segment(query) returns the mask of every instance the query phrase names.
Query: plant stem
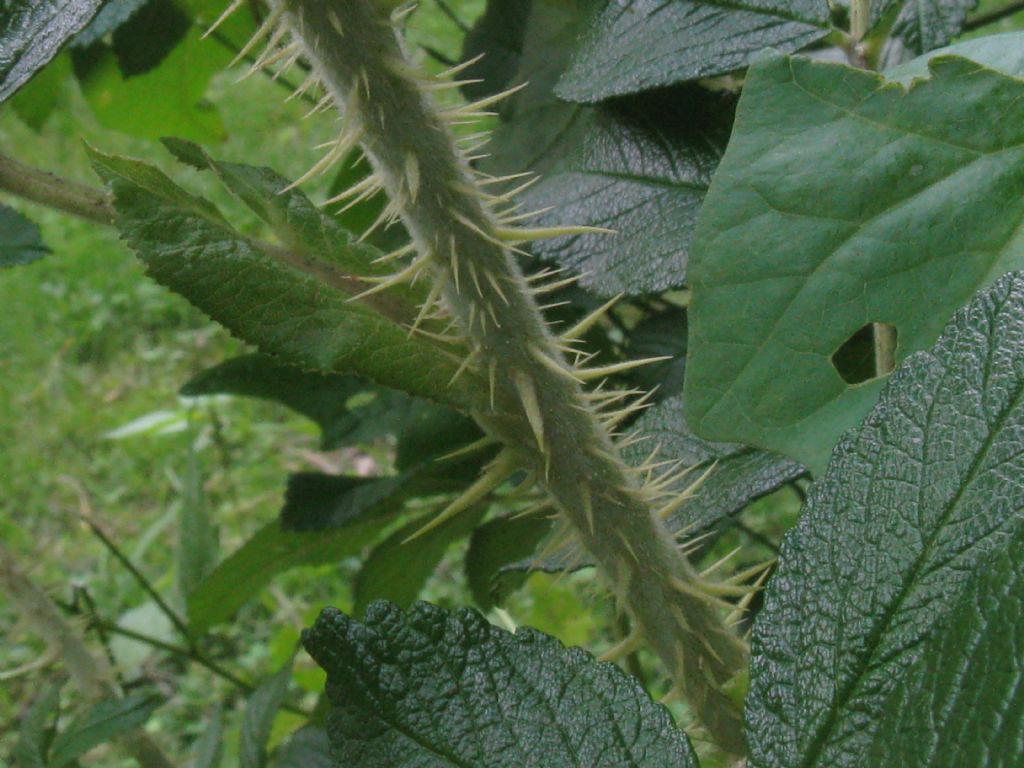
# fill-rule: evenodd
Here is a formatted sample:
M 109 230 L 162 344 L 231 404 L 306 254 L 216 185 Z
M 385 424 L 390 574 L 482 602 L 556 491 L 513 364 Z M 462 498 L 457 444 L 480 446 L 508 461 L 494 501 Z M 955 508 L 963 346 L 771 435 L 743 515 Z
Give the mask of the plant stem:
M 896 329 L 891 325 L 884 323 L 873 323 L 875 354 L 875 375 L 879 377 L 887 375 L 895 369 L 895 356 L 897 345 Z
M 115 212 L 106 194 L 101 191 L 54 175 L 20 163 L 0 153 L 0 188 L 25 199 L 90 220 L 109 225 L 114 222 Z
M 72 680 L 86 698 L 94 701 L 119 695 L 119 688 L 116 684 L 111 669 L 101 657 L 94 656 L 86 647 L 78 631 L 64 619 L 54 601 L 19 568 L 12 553 L 0 541 L 0 591 L 8 597 L 18 609 L 20 618 L 51 647 L 57 647 Z M 118 739 L 124 748 L 145 768 L 173 768 L 173 764 L 156 743 L 144 730 L 137 729 Z
M 1017 0 L 999 9 L 994 10 L 967 20 L 963 28 L 965 32 L 975 30 L 997 22 L 1014 15 L 1019 12 L 1024 10 L 1024 0 Z
M 855 44 L 860 43 L 866 35 L 870 27 L 871 5 L 871 0 L 850 0 L 850 36 Z
M 360 141 L 392 203 L 417 244 L 418 259 L 396 276 L 396 284 L 408 275 L 429 274 L 473 352 L 466 365 L 492 384 L 492 405 L 472 413 L 484 430 L 505 445 L 504 458 L 467 493 L 467 501 L 507 468 L 508 459 L 539 478 L 653 648 L 716 742 L 725 750 L 741 755 L 744 748 L 740 710 L 722 688 L 746 665 L 746 648 L 724 621 L 715 598 L 703 591 L 703 582 L 663 525 L 654 490 L 644 489 L 623 461 L 605 425 L 582 389 L 581 381 L 614 372 L 607 369 L 584 370 L 568 365 L 562 351 L 571 341 L 553 336 L 515 259 L 513 245 L 536 237 L 529 231 L 503 226 L 479 188 L 466 157 L 455 147 L 448 121 L 471 119 L 485 104 L 450 111 L 443 119 L 420 88 L 421 77 L 411 72 L 394 29 L 371 0 L 325 3 L 318 0 L 274 0 L 275 12 L 284 12 L 284 20 Z

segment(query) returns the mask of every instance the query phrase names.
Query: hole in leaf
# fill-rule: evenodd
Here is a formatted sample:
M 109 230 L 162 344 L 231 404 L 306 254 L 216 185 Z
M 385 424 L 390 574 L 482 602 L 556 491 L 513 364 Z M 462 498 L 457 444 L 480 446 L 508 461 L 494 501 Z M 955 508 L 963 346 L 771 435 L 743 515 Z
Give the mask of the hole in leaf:
M 863 383 L 890 373 L 893 367 L 893 360 L 898 340 L 897 329 L 893 325 L 886 323 L 867 323 L 851 335 L 832 355 L 831 361 L 835 369 L 846 383 L 854 385 Z

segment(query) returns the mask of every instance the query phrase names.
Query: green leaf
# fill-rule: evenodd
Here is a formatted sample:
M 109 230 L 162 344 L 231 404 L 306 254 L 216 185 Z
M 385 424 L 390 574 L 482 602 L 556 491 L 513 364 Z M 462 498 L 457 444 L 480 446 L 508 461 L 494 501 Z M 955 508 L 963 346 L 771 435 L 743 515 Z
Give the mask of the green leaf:
M 171 0 L 150 0 L 113 30 L 112 45 L 121 73 L 127 78 L 143 75 L 158 66 L 184 38 L 192 25 L 191 19 Z
M 94 705 L 83 715 L 77 718 L 55 738 L 51 747 L 48 768 L 60 768 L 73 763 L 76 759 L 95 747 L 127 734 L 144 725 L 154 711 L 163 701 L 160 696 L 150 693 L 136 693 L 120 698 L 103 700 Z
M 390 304 L 353 303 L 347 299 L 365 284 L 338 271 L 326 256 L 260 246 L 235 231 L 212 204 L 177 187 L 161 171 L 137 161 L 109 156 L 91 150 L 94 166 L 112 190 L 122 236 L 144 261 L 151 276 L 182 295 L 245 340 L 291 364 L 322 371 L 349 372 L 435 400 L 462 405 L 461 396 L 476 389 L 448 386 L 461 361 L 441 344 L 411 337 L 406 328 L 374 310 L 391 311 Z
M 207 725 L 204 731 L 194 743 L 191 750 L 193 757 L 190 764 L 190 768 L 218 768 L 221 763 L 223 750 L 223 712 L 221 707 L 218 703 L 207 717 Z
M 537 4 L 531 0 L 489 0 L 485 10 L 465 37 L 462 52 L 462 62 L 481 57 L 478 61 L 465 70 L 459 78 L 469 81 L 461 89 L 470 101 L 504 90 L 511 85 L 518 69 L 524 45 L 527 37 L 526 33 L 531 7 Z
M 89 24 L 76 35 L 71 44 L 75 47 L 84 48 L 98 42 L 126 22 L 150 0 L 119 0 L 115 2 L 105 2 L 102 7 Z
M 203 40 L 199 29 L 192 25 L 177 45 L 155 66 L 141 74 L 129 76 L 123 72 L 118 55 L 110 45 L 98 43 L 86 49 L 72 49 L 72 58 L 82 93 L 100 125 L 146 139 L 156 139 L 169 133 L 199 141 L 218 142 L 226 138 L 225 128 L 215 107 L 203 98 L 213 76 L 224 69 L 232 58 L 231 52 L 211 40 Z
M 733 103 L 730 98 L 698 88 L 682 88 L 636 99 L 622 100 L 596 110 L 574 144 L 562 147 L 569 157 L 527 194 L 523 205 L 529 209 L 550 209 L 537 218 L 538 226 L 570 224 L 611 228 L 615 234 L 587 234 L 541 241 L 534 246 L 534 254 L 586 275 L 580 284 L 604 296 L 651 293 L 685 284 L 688 250 L 697 214 L 729 136 Z
M 5 0 L 0 13 L 0 103 L 6 100 L 54 57 L 68 40 L 88 23 L 103 4 L 103 0 L 51 0 L 45 3 L 34 0 Z
M 280 363 L 266 355 L 252 354 L 230 359 L 200 373 L 183 386 L 180 394 L 190 397 L 217 394 L 227 394 L 261 398 L 279 402 L 317 423 L 322 431 L 321 447 L 325 450 L 337 449 L 345 437 L 364 421 L 358 411 L 349 408 L 349 400 L 362 392 L 373 392 L 373 386 L 353 376 L 307 371 L 297 367 Z
M 963 32 L 967 16 L 978 4 L 978 0 L 906 0 L 891 29 L 891 35 L 900 38 L 912 53 L 919 54 L 944 46 Z
M 521 586 L 528 576 L 526 569 L 510 568 L 518 563 L 528 561 L 552 529 L 552 522 L 549 517 L 534 515 L 516 515 L 496 518 L 473 530 L 465 560 L 465 569 L 469 588 L 477 605 L 485 611 L 503 603 L 508 594 Z
M 937 50 L 886 70 L 884 74 L 889 79 L 908 85 L 916 78 L 926 78 L 930 75 L 929 62 L 939 57 L 952 56 L 960 56 L 1007 75 L 1018 77 L 1024 76 L 1024 32 L 1017 31 L 971 39 Z
M 55 730 L 55 724 L 60 708 L 60 694 L 64 681 L 57 681 L 47 685 L 35 699 L 22 719 L 18 733 L 18 740 L 14 748 L 13 756 L 17 768 L 46 768 L 48 755 Z
M 668 528 L 674 532 L 686 531 L 691 535 L 698 535 L 709 527 L 740 511 L 753 501 L 779 488 L 804 474 L 805 470 L 795 462 L 775 454 L 742 445 L 708 442 L 694 435 L 685 422 L 682 397 L 674 397 L 661 402 L 643 414 L 632 427 L 644 440 L 625 449 L 622 456 L 633 465 L 640 465 L 655 445 L 661 446 L 657 456 L 662 460 L 680 461 L 682 466 L 694 467 L 693 471 L 668 490 L 681 492 L 707 472 L 693 496 L 667 520 Z
M 749 65 L 756 53 L 767 47 L 793 52 L 828 35 L 830 30 L 828 4 L 822 0 L 743 0 L 725 5 L 704 0 L 626 0 L 608 3 L 589 23 L 585 33 L 576 44 L 572 61 L 557 87 L 558 95 L 571 101 L 591 102 L 686 81 L 726 74 Z
M 971 574 L 1005 549 L 1007 539 L 1024 531 L 1024 455 L 1019 446 L 1024 420 L 1024 276 L 1007 275 L 956 314 L 933 349 L 913 355 L 894 375 L 862 425 L 840 440 L 825 476 L 812 485 L 800 522 L 786 537 L 753 634 L 751 688 L 747 703 L 747 733 L 752 767 L 798 766 L 838 768 L 873 765 L 865 753 L 884 721 L 887 699 L 921 653 L 928 637 L 944 631 Z
M 952 611 L 942 629 L 931 634 L 922 647 L 918 662 L 908 671 L 888 701 L 867 763 L 874 765 L 897 765 L 907 768 L 923 768 L 939 765 L 954 755 L 958 764 L 991 768 L 1012 768 L 1024 759 L 1024 688 L 1020 684 L 1024 659 L 1024 626 L 1019 609 L 1024 602 L 1024 537 L 1019 534 L 986 567 L 971 578 L 957 607 Z
M 891 323 L 898 334 L 897 362 L 933 343 L 950 314 L 1001 273 L 1024 265 L 1024 242 L 1019 233 L 1024 213 L 1024 83 L 959 58 L 941 57 L 930 61 L 931 77 L 906 90 L 876 74 L 843 66 L 778 57 L 751 68 L 739 107 L 733 138 L 716 175 L 699 219 L 689 262 L 692 292 L 688 367 L 685 390 L 687 414 L 695 433 L 706 439 L 739 442 L 781 452 L 820 472 L 837 437 L 861 418 L 878 398 L 880 380 L 847 385 L 830 358 L 868 323 Z
M 394 511 L 374 508 L 363 515 L 354 515 L 348 524 L 325 530 L 289 531 L 283 528 L 280 521 L 274 520 L 263 527 L 235 552 L 219 564 L 188 597 L 187 604 L 190 629 L 195 636 L 200 636 L 214 626 L 228 620 L 278 574 L 299 566 L 331 564 L 356 554 L 378 536 Z
M 21 120 L 37 133 L 41 131 L 47 119 L 58 105 L 64 93 L 64 89 L 71 72 L 70 58 L 66 55 L 61 55 L 54 59 L 13 96 L 9 100 L 10 105 Z
M 179 518 L 177 553 L 177 583 L 179 594 L 185 599 L 216 566 L 219 546 L 217 530 L 211 521 L 203 487 L 201 468 L 194 446 L 190 446 Z
M 0 205 L 0 268 L 27 264 L 40 259 L 51 251 L 43 242 L 39 227 L 20 213 L 4 205 Z
M 367 478 L 355 476 L 336 476 L 317 473 L 298 473 L 290 476 L 281 515 L 282 526 L 287 530 L 300 531 L 315 531 L 346 527 L 376 505 L 391 498 L 406 486 L 410 479 L 411 473 L 381 478 Z
M 283 668 L 258 686 L 246 703 L 240 731 L 239 768 L 264 768 L 267 763 L 267 745 L 275 718 L 286 697 L 292 674 L 292 659 Z
M 329 739 L 326 732 L 322 728 L 307 726 L 296 732 L 283 747 L 278 750 L 273 759 L 273 768 L 334 768 L 334 762 L 331 755 Z
M 487 766 L 491 768 L 559 768 L 563 766 L 659 768 L 696 768 L 697 762 L 686 738 L 663 707 L 654 703 L 639 683 L 611 664 L 600 664 L 580 649 L 566 649 L 555 639 L 526 628 L 512 634 L 489 625 L 476 611 L 462 610 L 453 614 L 421 602 L 406 612 L 382 601 L 371 606 L 361 624 L 330 608 L 302 636 L 307 651 L 328 671 L 327 693 L 332 705 L 327 731 L 335 751 L 335 764 L 347 768 L 430 768 L 446 766 Z
M 409 541 L 410 537 L 418 533 L 430 520 L 432 516 L 418 518 L 394 532 L 374 548 L 362 565 L 355 578 L 353 586 L 354 600 L 352 611 L 354 615 L 361 615 L 372 601 L 380 599 L 387 600 L 403 608 L 407 607 L 415 600 L 451 545 L 469 535 L 481 521 L 488 507 L 481 504 L 454 517 Z

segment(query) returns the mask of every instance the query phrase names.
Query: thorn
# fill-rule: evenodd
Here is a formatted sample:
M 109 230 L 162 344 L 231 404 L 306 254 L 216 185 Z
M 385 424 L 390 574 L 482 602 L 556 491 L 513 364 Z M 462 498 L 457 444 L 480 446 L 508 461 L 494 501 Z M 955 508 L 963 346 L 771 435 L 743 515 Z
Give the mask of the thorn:
M 620 293 L 582 319 L 575 325 L 561 334 L 560 338 L 564 341 L 570 343 L 578 341 L 580 336 L 584 335 L 595 324 L 622 298 L 624 294 Z
M 365 282 L 377 283 L 374 287 L 346 299 L 346 303 L 358 301 L 407 281 L 414 279 L 424 267 L 422 256 L 397 273 L 384 277 L 362 277 Z
M 429 532 L 479 502 L 502 484 L 516 467 L 515 459 L 511 453 L 503 451 L 494 460 L 485 472 L 457 498 L 453 501 L 432 520 L 404 540 L 403 545 Z
M 581 380 L 575 376 L 571 369 L 567 367 L 559 361 L 553 358 L 540 348 L 532 344 L 528 344 L 528 350 L 533 358 L 549 371 L 563 378 L 576 383 L 582 384 Z
M 657 356 L 655 357 L 627 361 L 586 369 L 577 369 L 576 373 L 585 381 L 603 378 L 637 368 L 641 366 L 672 359 L 672 356 Z
M 543 415 L 532 379 L 527 375 L 519 371 L 515 371 L 512 378 L 517 390 L 525 413 L 532 430 L 541 453 L 545 454 Z
M 418 194 L 420 183 L 420 172 L 418 159 L 413 152 L 407 152 L 405 158 L 405 179 L 411 202 L 415 202 Z
M 584 271 L 578 274 L 555 282 L 539 285 L 531 290 L 534 296 L 538 296 L 555 291 L 573 284 L 593 273 Z
M 454 76 L 477 63 L 486 55 L 482 53 L 474 57 L 439 73 L 436 77 L 438 79 L 448 79 Z
M 450 389 L 475 360 L 479 353 L 475 349 L 465 357 L 465 358 L 455 372 L 448 383 L 447 385 Z
M 489 364 L 488 370 L 489 388 L 489 399 L 491 411 L 495 411 L 495 397 L 496 383 L 497 361 L 492 359 Z
M 205 39 L 215 32 L 231 15 L 245 4 L 246 0 L 233 0 L 227 8 L 202 35 L 200 39 Z
M 601 662 L 614 662 L 632 653 L 642 645 L 643 639 L 642 632 L 635 626 L 627 636 L 607 651 L 596 658 Z
M 494 437 L 486 436 L 477 440 L 451 452 L 434 459 L 435 462 L 441 463 L 468 455 L 484 449 L 499 442 Z
M 535 241 L 560 237 L 593 233 L 616 234 L 614 230 L 601 227 L 585 226 L 564 226 L 558 227 L 522 228 L 497 227 L 495 233 L 498 237 L 507 242 L 516 243 Z
M 267 45 L 268 49 L 274 48 L 287 32 L 285 25 L 277 26 L 283 14 L 283 8 L 277 6 L 270 13 L 248 42 L 243 47 L 229 64 L 229 68 L 235 66 L 244 59 L 269 35 Z
M 595 534 L 594 514 L 592 500 L 589 485 L 585 482 L 579 482 L 579 491 L 582 504 L 587 521 L 589 530 L 592 536 Z
M 705 578 L 711 574 L 735 556 L 743 547 L 740 545 L 705 569 L 700 572 L 700 577 Z

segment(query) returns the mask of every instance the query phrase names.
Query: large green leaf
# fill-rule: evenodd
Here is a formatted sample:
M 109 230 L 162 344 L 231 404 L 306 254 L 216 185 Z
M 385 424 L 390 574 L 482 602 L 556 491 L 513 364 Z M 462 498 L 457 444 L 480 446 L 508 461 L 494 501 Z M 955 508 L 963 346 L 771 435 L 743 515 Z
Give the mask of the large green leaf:
M 50 0 L 44 3 L 37 0 L 3 0 L 0 4 L 0 103 L 7 99 L 55 56 L 64 44 L 90 21 L 103 4 L 103 0 Z
M 365 515 L 354 515 L 350 525 L 340 525 L 328 530 L 289 531 L 284 529 L 279 521 L 275 520 L 267 524 L 236 551 L 217 566 L 187 598 L 189 629 L 198 637 L 217 624 L 227 621 L 278 574 L 298 566 L 330 564 L 356 554 L 379 535 L 387 522 L 387 510 L 377 508 Z
M 696 88 L 678 88 L 643 98 L 621 100 L 595 110 L 575 143 L 564 148 L 568 157 L 525 196 L 524 205 L 532 209 L 548 209 L 538 219 L 539 225 L 575 224 L 611 228 L 615 234 L 587 234 L 541 241 L 534 246 L 534 254 L 585 274 L 580 284 L 602 295 L 653 293 L 684 284 L 690 240 L 701 203 L 729 137 L 734 102 L 729 97 Z
M 541 515 L 509 515 L 496 518 L 480 526 L 473 531 L 465 559 L 465 567 L 467 582 L 475 602 L 482 610 L 487 611 L 503 602 L 508 593 L 522 586 L 528 574 L 527 567 L 516 567 L 520 563 L 532 563 L 531 558 L 540 544 L 552 530 L 553 522 L 549 517 Z
M 125 735 L 144 725 L 164 699 L 152 693 L 137 692 L 121 698 L 106 699 L 98 702 L 71 723 L 57 735 L 52 744 L 47 764 L 48 768 L 61 768 L 71 764 L 91 749 Z
M 585 274 L 580 284 L 604 296 L 655 292 L 684 283 L 689 242 L 697 212 L 728 137 L 734 103 L 731 97 L 695 88 L 681 88 L 641 98 L 621 100 L 596 108 L 567 103 L 554 96 L 553 87 L 566 65 L 570 42 L 576 37 L 592 2 L 539 0 L 532 5 L 515 81 L 529 84 L 503 107 L 485 168 L 494 173 L 538 172 L 543 179 L 520 198 L 524 210 L 543 210 L 535 220 L 539 225 L 581 224 L 610 228 L 617 234 L 590 234 L 537 242 L 534 254 Z
M 0 268 L 31 263 L 41 258 L 50 251 L 43 241 L 39 227 L 17 211 L 4 205 L 0 205 Z
M 112 47 L 104 43 L 97 43 L 86 49 L 72 49 L 72 55 L 75 71 L 83 94 L 97 119 L 103 126 L 147 139 L 155 139 L 168 133 L 201 141 L 221 141 L 227 136 L 219 113 L 204 97 L 211 78 L 226 67 L 232 57 L 231 52 L 209 40 L 203 40 L 199 28 L 191 27 L 184 36 L 157 65 L 141 74 L 129 76 L 124 73 L 118 55 Z
M 659 768 L 697 768 L 696 759 L 685 737 L 664 708 L 653 703 L 641 685 L 611 664 L 598 664 L 585 651 L 563 648 L 555 639 L 525 628 L 512 635 L 489 624 L 477 613 L 466 609 L 453 614 L 421 602 L 406 612 L 382 601 L 370 607 L 362 624 L 333 609 L 326 609 L 303 639 L 306 648 L 328 673 L 327 691 L 332 707 L 327 730 L 335 750 L 335 764 L 349 768 L 446 768 L 450 766 L 486 766 L 490 768 L 561 768 L 565 766 Z
M 858 421 L 877 398 L 881 381 L 847 385 L 830 360 L 865 323 L 892 323 L 898 335 L 897 361 L 933 343 L 947 318 L 977 290 L 1005 271 L 1024 265 L 1024 194 L 1024 82 L 956 57 L 936 57 L 929 62 L 931 77 L 906 90 L 874 73 L 801 59 L 776 57 L 751 69 L 739 107 L 734 135 L 701 211 L 691 255 L 690 276 L 693 291 L 685 404 L 693 431 L 707 439 L 741 442 L 785 453 L 820 472 L 838 435 Z
M 451 545 L 471 534 L 486 513 L 486 505 L 480 504 L 423 533 L 418 532 L 430 522 L 430 517 L 415 519 L 390 535 L 375 547 L 363 563 L 353 582 L 354 601 L 352 611 L 356 615 L 361 615 L 373 600 L 386 600 L 404 608 L 409 606 L 418 596 Z M 415 539 L 409 539 L 419 533 Z
M 792 52 L 826 36 L 830 32 L 828 3 L 823 0 L 743 0 L 727 3 L 704 0 L 618 0 L 609 3 L 591 20 L 584 35 L 578 40 L 571 64 L 558 84 L 557 94 L 572 101 L 591 102 L 690 80 L 722 75 L 747 66 L 754 55 L 768 46 Z
M 235 231 L 212 204 L 183 190 L 156 169 L 138 161 L 114 157 L 91 151 L 94 166 L 112 190 L 122 236 L 144 261 L 152 278 L 181 294 L 246 341 L 295 365 L 323 371 L 352 373 L 432 399 L 460 404 L 460 393 L 473 390 L 448 386 L 461 361 L 442 345 L 411 336 L 403 326 L 381 313 L 392 310 L 394 306 L 350 302 L 351 295 L 366 285 L 337 269 L 332 254 L 262 247 Z
M 826 475 L 812 486 L 800 523 L 786 537 L 754 631 L 750 693 L 747 702 L 747 732 L 752 767 L 851 768 L 875 764 L 865 754 L 886 716 L 886 700 L 935 633 L 943 633 L 971 575 L 1005 548 L 1007 539 L 1024 532 L 1024 453 L 1021 449 L 1024 415 L 1024 277 L 1017 273 L 1004 277 L 956 314 L 933 349 L 913 355 L 893 376 L 864 423 L 838 443 Z
M 1024 601 L 1024 537 L 1018 534 L 991 563 L 970 580 L 961 600 L 940 631 L 933 633 L 923 645 L 918 662 L 909 670 L 889 700 L 868 761 L 870 765 L 898 765 L 904 768 L 926 768 L 944 764 L 954 754 L 958 765 L 1011 768 L 1024 762 L 1024 686 L 1020 685 L 1024 669 L 1024 620 L 1020 611 Z
M 322 431 L 322 449 L 327 450 L 337 448 L 345 437 L 359 426 L 362 420 L 357 410 L 349 407 L 349 400 L 363 392 L 372 391 L 372 385 L 353 376 L 307 371 L 297 367 L 283 364 L 265 355 L 252 354 L 229 359 L 200 373 L 182 387 L 181 394 L 187 396 L 198 396 L 216 394 L 229 394 L 267 399 L 279 402 L 317 423 Z

